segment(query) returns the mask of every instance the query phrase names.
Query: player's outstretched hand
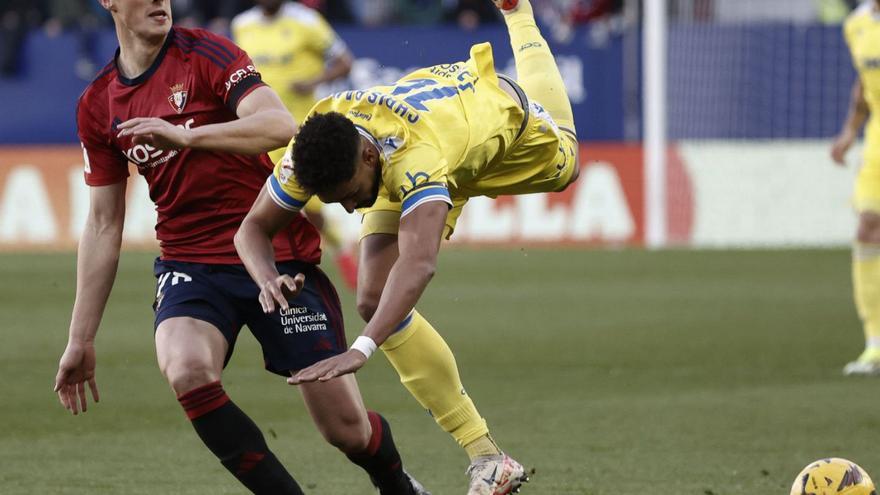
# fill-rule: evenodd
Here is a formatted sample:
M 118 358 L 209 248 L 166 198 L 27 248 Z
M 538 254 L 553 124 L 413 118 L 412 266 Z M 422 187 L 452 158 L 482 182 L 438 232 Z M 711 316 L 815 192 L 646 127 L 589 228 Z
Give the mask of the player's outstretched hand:
M 831 150 L 831 156 L 835 163 L 839 165 L 846 165 L 845 160 L 845 156 L 847 152 L 853 144 L 856 138 L 856 134 L 848 130 L 845 130 L 838 135 L 833 144 Z
M 128 135 L 132 136 L 133 144 L 146 144 L 162 150 L 179 149 L 188 147 L 190 143 L 191 131 L 181 126 L 177 126 L 159 118 L 148 118 L 141 117 L 128 120 L 118 125 L 119 132 L 117 137 L 122 137 Z
M 283 309 L 289 309 L 288 299 L 298 296 L 302 289 L 305 281 L 305 277 L 301 272 L 294 277 L 287 275 L 281 275 L 262 284 L 259 300 L 265 314 L 275 312 L 276 304 Z
M 346 352 L 341 354 L 321 361 L 311 366 L 300 371 L 286 381 L 292 385 L 297 385 L 303 383 L 318 381 L 324 382 L 336 377 L 357 371 L 366 363 L 367 359 L 365 355 L 356 349 L 351 349 Z
M 61 404 L 76 416 L 80 410 L 85 413 L 87 409 L 87 401 L 85 387 L 87 383 L 95 403 L 100 400 L 95 378 L 96 358 L 94 344 L 79 344 L 69 343 L 60 361 L 58 371 L 56 376 L 54 390 L 58 395 Z

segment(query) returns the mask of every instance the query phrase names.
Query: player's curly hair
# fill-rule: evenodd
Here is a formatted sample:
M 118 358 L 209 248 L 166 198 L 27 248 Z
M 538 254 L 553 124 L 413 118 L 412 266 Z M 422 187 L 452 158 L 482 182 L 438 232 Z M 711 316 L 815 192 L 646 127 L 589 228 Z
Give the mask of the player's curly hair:
M 330 112 L 325 114 L 314 114 L 301 126 L 296 136 L 292 152 L 294 171 L 297 181 L 303 188 L 312 193 L 321 193 L 350 180 L 355 173 L 355 162 L 359 141 L 359 135 L 353 123 L 340 113 Z

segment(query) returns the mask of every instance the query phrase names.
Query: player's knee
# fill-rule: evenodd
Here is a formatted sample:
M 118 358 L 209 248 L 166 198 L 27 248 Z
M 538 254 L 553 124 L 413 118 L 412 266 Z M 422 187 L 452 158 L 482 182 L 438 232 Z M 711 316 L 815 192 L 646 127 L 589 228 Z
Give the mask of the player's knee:
M 861 243 L 870 244 L 880 244 L 880 215 L 873 213 L 862 213 L 859 218 L 857 234 L 857 241 Z
M 213 369 L 210 365 L 197 360 L 186 359 L 167 361 L 161 368 L 162 372 L 175 394 L 180 395 L 199 387 L 220 380 L 220 374 Z
M 322 430 L 322 434 L 327 442 L 346 454 L 357 454 L 366 450 L 369 444 L 371 435 L 371 431 L 368 423 L 363 421 L 358 417 L 352 417 L 350 418 L 343 418 L 331 428 Z

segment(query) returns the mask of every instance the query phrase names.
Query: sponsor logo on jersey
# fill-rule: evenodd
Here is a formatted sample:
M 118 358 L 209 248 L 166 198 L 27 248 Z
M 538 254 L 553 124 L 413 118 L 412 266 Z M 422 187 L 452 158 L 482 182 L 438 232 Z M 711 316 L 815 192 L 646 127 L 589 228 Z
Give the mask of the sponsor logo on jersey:
M 188 91 L 185 90 L 182 83 L 174 84 L 170 89 L 172 94 L 168 97 L 168 101 L 178 114 L 181 114 L 188 100 Z
M 254 65 L 249 65 L 244 68 L 238 69 L 232 73 L 225 83 L 225 87 L 227 92 L 229 91 L 240 82 L 246 78 L 259 75 Z
M 862 59 L 862 64 L 861 64 L 864 69 L 873 70 L 880 69 L 880 58 L 866 58 L 868 57 Z
M 148 144 L 139 144 L 126 149 L 124 152 L 125 157 L 131 162 L 135 164 L 140 170 L 154 168 L 167 162 L 179 154 L 179 150 L 162 150 Z M 190 118 L 183 124 L 176 125 L 178 127 L 189 130 L 193 127 L 194 119 Z

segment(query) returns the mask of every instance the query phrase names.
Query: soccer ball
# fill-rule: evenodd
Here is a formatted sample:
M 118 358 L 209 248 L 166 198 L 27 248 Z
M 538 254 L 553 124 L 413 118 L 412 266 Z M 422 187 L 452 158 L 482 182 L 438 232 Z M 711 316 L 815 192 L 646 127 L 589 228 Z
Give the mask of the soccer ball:
M 873 482 L 866 472 L 853 462 L 840 458 L 826 458 L 814 462 L 805 467 L 794 481 L 791 491 L 791 495 L 877 495 Z

